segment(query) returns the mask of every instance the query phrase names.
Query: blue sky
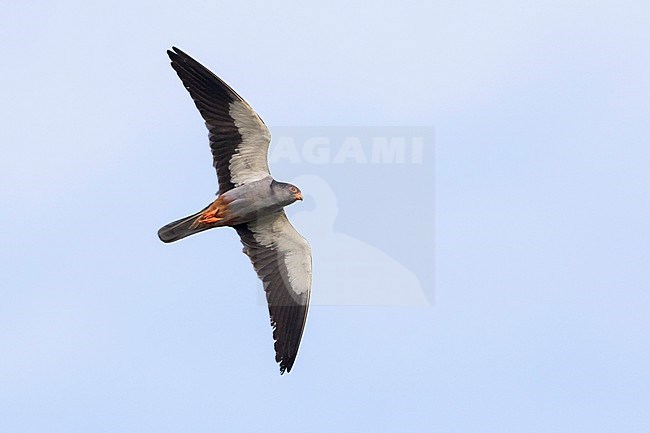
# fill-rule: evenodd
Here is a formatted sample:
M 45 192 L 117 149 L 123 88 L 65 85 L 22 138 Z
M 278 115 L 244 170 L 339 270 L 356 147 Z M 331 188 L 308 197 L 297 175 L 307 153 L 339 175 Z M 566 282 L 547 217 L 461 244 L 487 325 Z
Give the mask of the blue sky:
M 650 334 L 650 126 L 650 39 L 648 2 L 460 2 L 345 3 L 91 2 L 5 2 L 0 8 L 2 113 L 0 190 L 1 278 L 0 292 L 0 432 L 332 432 L 637 432 L 650 430 Z M 207 205 L 216 190 L 203 123 L 164 54 L 173 44 L 188 52 L 231 84 L 259 113 L 277 138 L 284 134 L 329 136 L 333 153 L 339 151 L 346 136 L 357 136 L 365 153 L 373 136 L 426 137 L 421 163 L 362 163 L 352 157 L 341 163 L 276 160 L 271 169 L 278 180 L 298 179 L 309 200 L 294 206 L 289 214 L 315 247 L 315 300 L 293 373 L 281 377 L 273 358 L 270 328 L 257 281 L 233 230 L 211 231 L 169 246 L 156 238 L 157 227 Z

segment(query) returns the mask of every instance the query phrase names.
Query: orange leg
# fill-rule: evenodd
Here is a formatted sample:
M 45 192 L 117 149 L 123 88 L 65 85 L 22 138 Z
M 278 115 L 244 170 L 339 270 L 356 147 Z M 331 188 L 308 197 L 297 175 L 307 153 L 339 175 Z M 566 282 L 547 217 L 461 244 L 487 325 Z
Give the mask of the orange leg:
M 218 217 L 219 211 L 219 209 L 218 209 L 211 211 L 207 211 L 200 216 L 197 220 L 200 224 L 209 224 L 218 222 L 222 220 L 223 218 Z
M 194 229 L 198 227 L 206 225 L 215 224 L 222 221 L 226 219 L 226 215 L 228 210 L 228 203 L 224 201 L 222 197 L 219 197 L 193 222 L 190 228 Z

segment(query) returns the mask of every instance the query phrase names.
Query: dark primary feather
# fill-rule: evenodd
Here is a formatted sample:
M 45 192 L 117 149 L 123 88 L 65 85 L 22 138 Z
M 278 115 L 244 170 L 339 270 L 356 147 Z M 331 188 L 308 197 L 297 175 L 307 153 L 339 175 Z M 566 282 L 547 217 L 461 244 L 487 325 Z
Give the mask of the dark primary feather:
M 239 226 L 235 227 L 244 246 L 244 253 L 249 256 L 257 274 L 262 281 L 266 294 L 273 332 L 274 346 L 276 353 L 276 360 L 280 365 L 281 373 L 290 372 L 296 358 L 303 332 L 308 310 L 309 293 L 298 295 L 290 288 L 283 252 L 275 248 L 264 247 L 257 242 L 247 224 Z
M 178 48 L 172 47 L 173 51 L 167 51 L 171 60 L 171 64 L 188 91 L 205 122 L 209 132 L 210 145 L 213 158 L 213 164 L 217 172 L 220 194 L 233 188 L 229 164 L 231 158 L 241 143 L 242 138 L 229 112 L 230 108 L 230 103 L 236 100 L 243 101 L 241 97 L 223 81 L 202 65 Z

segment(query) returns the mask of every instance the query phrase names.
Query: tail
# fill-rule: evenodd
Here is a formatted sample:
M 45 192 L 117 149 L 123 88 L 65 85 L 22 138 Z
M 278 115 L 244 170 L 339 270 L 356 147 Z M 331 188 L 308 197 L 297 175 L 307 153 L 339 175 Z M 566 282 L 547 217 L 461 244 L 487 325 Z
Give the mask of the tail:
M 162 242 L 169 243 L 182 239 L 189 236 L 206 230 L 215 227 L 215 225 L 209 224 L 196 224 L 197 220 L 208 207 L 194 214 L 170 223 L 164 226 L 158 230 L 158 236 Z

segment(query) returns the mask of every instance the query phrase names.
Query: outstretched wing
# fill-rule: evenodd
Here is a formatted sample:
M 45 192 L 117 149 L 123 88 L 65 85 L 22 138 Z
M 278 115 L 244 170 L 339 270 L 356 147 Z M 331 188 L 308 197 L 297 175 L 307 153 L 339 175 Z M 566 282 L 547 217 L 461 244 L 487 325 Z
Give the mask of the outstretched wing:
M 264 178 L 270 174 L 267 160 L 268 148 L 271 138 L 270 132 L 262 120 L 248 104 L 228 85 L 202 65 L 178 48 L 173 47 L 171 51 L 167 51 L 173 68 L 177 73 L 201 114 L 209 131 L 209 138 L 213 159 L 213 164 L 217 172 L 220 194 L 240 185 Z
M 310 244 L 294 229 L 283 210 L 252 222 L 235 227 L 244 246 L 243 252 L 249 256 L 258 276 L 262 280 L 268 304 L 275 343 L 276 360 L 280 365 L 281 374 L 290 371 L 294 363 L 302 336 L 307 315 L 312 281 L 312 263 Z

